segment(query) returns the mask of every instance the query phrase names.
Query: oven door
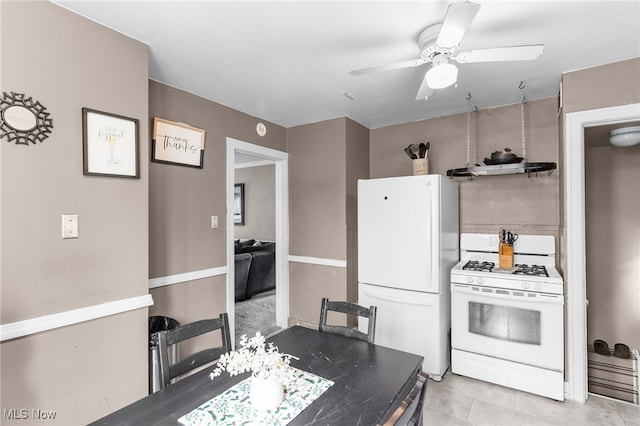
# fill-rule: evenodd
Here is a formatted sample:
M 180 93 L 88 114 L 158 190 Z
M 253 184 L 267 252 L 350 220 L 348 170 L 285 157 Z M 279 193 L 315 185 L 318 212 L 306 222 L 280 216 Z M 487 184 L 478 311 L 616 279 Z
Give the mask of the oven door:
M 563 339 L 563 296 L 530 292 L 452 283 L 451 289 L 452 295 L 452 348 L 554 370 L 562 371 L 564 366 Z

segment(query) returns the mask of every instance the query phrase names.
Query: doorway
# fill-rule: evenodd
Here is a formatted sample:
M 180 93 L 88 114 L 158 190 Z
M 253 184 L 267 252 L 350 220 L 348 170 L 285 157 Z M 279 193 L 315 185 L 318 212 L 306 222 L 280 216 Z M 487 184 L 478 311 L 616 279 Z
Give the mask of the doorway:
M 621 124 L 640 120 L 640 104 L 627 105 L 570 113 L 566 114 L 564 157 L 565 161 L 564 187 L 566 226 L 566 280 L 568 284 L 567 297 L 567 356 L 568 370 L 565 391 L 566 399 L 584 403 L 587 398 L 588 385 L 587 376 L 587 329 L 586 264 L 585 209 L 585 128 L 614 124 Z
M 227 298 L 226 302 L 232 336 L 235 336 L 235 263 L 234 240 L 235 231 L 234 214 L 235 192 L 235 166 L 237 162 L 250 160 L 256 165 L 262 165 L 273 164 L 275 177 L 274 189 L 275 199 L 275 269 L 276 293 L 275 302 L 276 306 L 275 319 L 276 326 L 286 329 L 289 315 L 288 236 L 289 223 L 288 218 L 288 154 L 284 152 L 241 141 L 231 138 L 227 138 L 227 158 L 226 164 L 227 176 L 226 180 L 227 208 L 227 263 L 228 267 L 226 289 Z
M 640 235 L 640 187 L 640 144 L 631 146 L 615 146 L 610 143 L 610 131 L 626 127 L 640 127 L 639 122 L 585 128 L 585 194 L 586 268 L 588 361 L 588 394 L 597 394 L 624 401 L 638 404 L 637 373 L 635 349 L 640 348 Z

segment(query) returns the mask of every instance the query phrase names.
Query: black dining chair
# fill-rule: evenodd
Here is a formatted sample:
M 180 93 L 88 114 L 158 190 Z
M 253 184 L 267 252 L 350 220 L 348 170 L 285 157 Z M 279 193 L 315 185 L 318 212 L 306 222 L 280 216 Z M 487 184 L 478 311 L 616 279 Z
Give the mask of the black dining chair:
M 350 302 L 338 301 L 331 301 L 327 298 L 323 298 L 322 301 L 319 325 L 319 330 L 325 332 L 329 332 L 342 335 L 348 337 L 356 338 L 370 343 L 374 343 L 375 336 L 376 314 L 377 307 L 373 306 L 367 308 Z M 331 325 L 327 324 L 327 317 L 329 311 L 339 312 L 347 315 L 351 315 L 368 319 L 368 329 L 367 333 L 362 332 L 357 329 L 348 326 L 336 325 Z
M 420 372 L 417 377 L 416 382 L 412 389 L 403 401 L 401 405 L 392 415 L 388 421 L 384 423 L 384 426 L 423 426 L 423 407 L 426 394 L 428 374 Z
M 201 320 L 168 330 L 159 331 L 153 334 L 152 338 L 157 342 L 160 355 L 160 372 L 162 379 L 160 382 L 160 388 L 164 388 L 170 384 L 172 380 L 188 372 L 219 359 L 221 355 L 232 350 L 228 317 L 227 313 L 222 313 L 219 318 L 207 319 Z M 189 339 L 208 333 L 217 331 L 220 330 L 222 341 L 222 345 L 217 347 L 210 347 L 177 360 L 170 364 L 168 353 L 170 346 Z

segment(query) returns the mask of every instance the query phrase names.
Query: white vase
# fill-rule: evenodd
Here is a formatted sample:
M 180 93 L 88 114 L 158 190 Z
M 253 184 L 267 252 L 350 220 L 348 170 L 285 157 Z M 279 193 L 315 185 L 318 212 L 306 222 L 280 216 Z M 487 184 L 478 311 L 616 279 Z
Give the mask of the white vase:
M 262 378 L 254 376 L 251 378 L 250 391 L 250 400 L 253 408 L 259 410 L 270 410 L 275 408 L 284 400 L 284 387 L 276 377 Z

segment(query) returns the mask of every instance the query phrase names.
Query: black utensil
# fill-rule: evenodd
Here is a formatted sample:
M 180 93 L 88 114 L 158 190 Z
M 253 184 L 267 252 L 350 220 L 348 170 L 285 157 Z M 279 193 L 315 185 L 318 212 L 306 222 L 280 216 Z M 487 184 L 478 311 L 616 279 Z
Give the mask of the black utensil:
M 425 158 L 427 148 L 426 144 L 422 143 L 420 143 L 419 146 L 419 158 Z
M 410 148 L 411 144 L 410 146 L 404 149 L 405 153 L 412 159 L 417 159 L 417 157 L 411 152 Z
M 409 150 L 411 150 L 411 153 L 416 156 L 414 157 L 417 159 L 420 152 L 420 148 L 418 148 L 418 145 L 411 143 L 413 144 L 409 145 Z
M 417 145 L 413 144 L 409 145 L 409 148 L 414 155 L 418 158 L 417 156 L 418 156 L 420 149 Z

